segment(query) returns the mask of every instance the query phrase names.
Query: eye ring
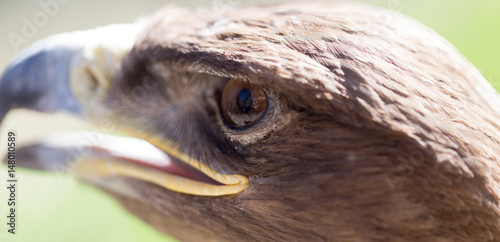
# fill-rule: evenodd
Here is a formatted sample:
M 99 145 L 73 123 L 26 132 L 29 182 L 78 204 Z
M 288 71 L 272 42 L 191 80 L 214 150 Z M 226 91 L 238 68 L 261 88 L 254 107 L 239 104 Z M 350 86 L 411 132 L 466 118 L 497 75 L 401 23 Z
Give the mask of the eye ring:
M 260 87 L 243 80 L 233 78 L 228 80 L 223 90 L 220 105 L 223 118 L 227 126 L 233 129 L 246 129 L 258 123 L 266 113 L 268 108 L 269 102 L 267 95 Z

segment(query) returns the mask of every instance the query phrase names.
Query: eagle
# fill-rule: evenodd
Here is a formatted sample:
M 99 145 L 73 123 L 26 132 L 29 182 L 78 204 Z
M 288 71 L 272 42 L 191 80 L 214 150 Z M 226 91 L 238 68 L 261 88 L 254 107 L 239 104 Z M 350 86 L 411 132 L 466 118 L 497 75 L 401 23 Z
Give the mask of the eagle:
M 0 121 L 11 108 L 26 108 L 43 112 L 69 112 L 101 128 L 93 142 L 81 145 L 82 135 L 77 133 L 53 135 L 35 144 L 20 148 L 16 165 L 51 171 L 56 163 L 64 165 L 65 171 L 109 193 L 129 211 L 156 229 L 184 241 L 500 241 L 500 96 L 471 64 L 450 44 L 434 32 L 414 20 L 393 12 L 390 18 L 380 18 L 382 9 L 353 3 L 325 3 L 294 3 L 239 7 L 230 11 L 192 10 L 170 6 L 136 22 L 56 35 L 31 45 L 13 59 L 0 80 Z

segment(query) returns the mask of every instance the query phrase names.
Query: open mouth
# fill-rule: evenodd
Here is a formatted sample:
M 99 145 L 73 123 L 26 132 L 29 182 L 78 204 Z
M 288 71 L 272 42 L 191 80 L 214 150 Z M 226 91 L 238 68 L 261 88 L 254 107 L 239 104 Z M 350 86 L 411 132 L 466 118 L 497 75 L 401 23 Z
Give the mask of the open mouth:
M 143 180 L 173 191 L 181 193 L 202 196 L 219 196 L 235 194 L 248 188 L 249 182 L 245 176 L 232 174 L 223 174 L 212 169 L 203 163 L 180 151 L 173 142 L 158 139 L 153 136 L 136 138 L 110 135 L 104 135 L 103 139 L 96 145 L 86 145 L 87 155 L 81 157 L 72 163 L 70 171 L 80 177 L 93 179 L 103 177 L 123 176 Z

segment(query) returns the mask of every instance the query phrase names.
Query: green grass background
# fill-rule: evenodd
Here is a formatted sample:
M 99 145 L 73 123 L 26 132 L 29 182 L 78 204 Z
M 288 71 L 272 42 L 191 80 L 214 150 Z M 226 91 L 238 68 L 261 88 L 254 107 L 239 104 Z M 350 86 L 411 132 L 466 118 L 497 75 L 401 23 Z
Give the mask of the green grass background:
M 16 235 L 6 234 L 5 222 L 0 222 L 0 241 L 44 241 L 51 242 L 74 241 L 91 241 L 95 242 L 112 241 L 126 242 L 131 241 L 171 241 L 128 213 L 107 195 L 94 188 L 75 181 L 72 177 L 29 171 L 18 169 L 18 227 Z M 415 18 L 434 29 L 453 44 L 477 67 L 496 89 L 500 91 L 500 1 L 486 0 L 471 1 L 465 0 L 403 0 L 399 1 L 389 0 L 375 0 L 366 2 L 397 10 Z M 102 24 L 132 20 L 130 16 L 144 14 L 167 2 L 157 1 L 143 1 L 133 6 L 125 4 L 117 9 L 119 2 L 98 3 L 97 1 L 85 1 L 73 0 L 66 10 L 61 9 L 58 21 L 51 23 L 38 35 L 37 39 L 57 32 L 93 27 L 101 20 Z M 4 140 L 6 130 L 13 129 L 18 131 L 21 144 L 50 132 L 75 129 L 54 125 L 54 118 L 20 111 L 9 115 L 2 127 L 0 147 L 6 147 Z M 36 3 L 4 0 L 0 4 L 0 34 L 8 34 L 10 27 L 19 29 L 19 19 L 23 16 L 30 16 L 37 10 Z M 3 54 L 0 58 L 1 69 L 15 53 L 4 38 L 0 45 Z M 5 221 L 7 209 L 5 189 L 0 189 L 0 209 L 1 221 Z M 80 11 L 84 11 L 85 7 L 94 11 L 91 15 L 77 21 L 72 25 L 71 15 Z M 181 1 L 180 5 L 196 6 L 201 5 L 211 7 L 211 2 L 186 1 Z M 3 166 L 0 170 L 0 184 L 5 182 L 6 171 Z M 128 13 L 127 17 L 114 17 L 117 11 Z M 78 129 L 90 129 L 84 125 L 77 125 Z M 63 117 L 58 119 L 60 124 L 66 124 Z M 110 9 L 114 9 L 114 14 L 105 13 Z M 246 4 L 250 1 L 244 1 L 239 4 Z M 36 127 L 32 121 L 36 119 Z

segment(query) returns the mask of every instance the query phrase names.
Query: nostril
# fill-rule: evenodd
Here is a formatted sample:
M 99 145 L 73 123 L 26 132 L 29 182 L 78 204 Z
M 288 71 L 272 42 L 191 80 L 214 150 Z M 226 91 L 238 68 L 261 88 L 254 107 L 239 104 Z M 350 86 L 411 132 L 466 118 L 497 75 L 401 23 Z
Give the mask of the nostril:
M 98 80 L 89 66 L 87 66 L 86 68 L 85 66 L 84 73 L 89 77 L 89 81 L 88 86 L 92 92 L 95 92 L 99 84 L 98 85 Z

